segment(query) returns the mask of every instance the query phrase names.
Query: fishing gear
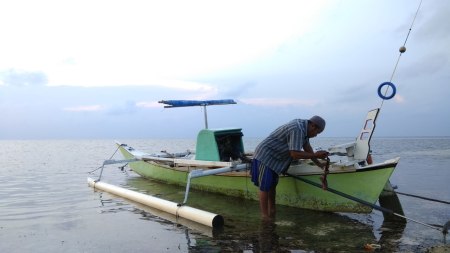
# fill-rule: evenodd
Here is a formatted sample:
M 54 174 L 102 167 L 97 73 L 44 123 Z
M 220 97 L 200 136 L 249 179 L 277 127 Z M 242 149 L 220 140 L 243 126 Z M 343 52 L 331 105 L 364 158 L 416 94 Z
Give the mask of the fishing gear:
M 326 164 L 325 166 L 323 175 L 320 177 L 322 184 L 322 188 L 323 190 L 327 190 L 328 189 L 327 176 L 329 174 L 329 170 L 330 160 L 329 156 L 326 156 L 325 161 L 326 159 Z

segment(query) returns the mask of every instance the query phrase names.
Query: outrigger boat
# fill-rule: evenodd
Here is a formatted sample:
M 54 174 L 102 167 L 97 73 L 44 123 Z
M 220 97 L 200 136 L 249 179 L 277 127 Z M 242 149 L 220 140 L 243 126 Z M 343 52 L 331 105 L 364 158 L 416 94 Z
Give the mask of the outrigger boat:
M 200 101 L 184 100 L 159 101 L 167 108 L 171 108 L 191 106 L 200 106 L 204 107 L 205 128 L 198 133 L 195 152 L 188 151 L 179 153 L 171 153 L 165 152 L 150 154 L 137 150 L 126 144 L 116 142 L 125 160 L 106 160 L 104 165 L 122 162 L 128 162 L 131 169 L 136 173 L 145 178 L 179 186 L 186 187 L 185 198 L 179 205 L 187 204 L 190 188 L 254 200 L 258 200 L 259 189 L 252 184 L 249 170 L 252 153 L 245 151 L 244 146 L 242 128 L 208 129 L 206 106 L 236 104 L 235 100 L 204 100 Z M 379 108 L 368 112 L 362 129 L 354 142 L 328 148 L 331 160 L 329 164 L 327 178 L 327 186 L 331 188 L 369 203 L 376 204 L 384 188 L 390 186 L 389 179 L 399 161 L 399 157 L 374 164 L 367 160 L 370 155 L 370 143 L 376 124 Z M 308 209 L 333 212 L 370 213 L 374 207 L 354 201 L 298 179 L 303 179 L 318 185 L 323 183 L 324 171 L 308 160 L 293 161 L 286 175 L 280 176 L 277 188 L 277 204 Z

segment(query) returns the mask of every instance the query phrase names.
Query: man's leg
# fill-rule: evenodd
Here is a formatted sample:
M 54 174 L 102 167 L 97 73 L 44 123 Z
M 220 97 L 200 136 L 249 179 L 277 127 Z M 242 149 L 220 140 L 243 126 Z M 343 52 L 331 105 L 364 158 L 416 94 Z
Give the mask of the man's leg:
M 254 184 L 260 188 L 259 195 L 260 204 L 260 208 L 261 214 L 263 219 L 267 219 L 275 218 L 276 209 L 275 204 L 276 188 L 278 181 L 278 175 L 273 171 L 270 168 L 266 167 L 258 161 L 254 159 L 252 162 L 251 174 L 252 178 L 251 179 Z
M 260 205 L 261 214 L 264 219 L 274 219 L 276 214 L 276 203 L 275 199 L 276 193 L 276 186 L 272 186 L 268 192 L 264 191 L 260 191 L 259 193 Z
M 268 213 L 270 218 L 274 219 L 276 214 L 276 186 L 274 185 L 270 190 L 268 193 Z
M 269 192 L 264 191 L 260 191 L 259 193 L 260 207 L 261 214 L 263 219 L 268 219 L 270 218 L 269 211 Z

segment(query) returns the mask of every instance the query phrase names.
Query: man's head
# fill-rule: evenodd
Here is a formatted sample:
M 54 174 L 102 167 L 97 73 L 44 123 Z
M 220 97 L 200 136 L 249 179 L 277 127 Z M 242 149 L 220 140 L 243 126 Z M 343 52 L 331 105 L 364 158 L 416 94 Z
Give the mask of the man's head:
M 308 121 L 308 137 L 310 137 L 311 138 L 316 136 L 322 132 L 325 128 L 326 123 L 324 119 L 321 117 L 316 115 L 316 116 L 311 117 Z

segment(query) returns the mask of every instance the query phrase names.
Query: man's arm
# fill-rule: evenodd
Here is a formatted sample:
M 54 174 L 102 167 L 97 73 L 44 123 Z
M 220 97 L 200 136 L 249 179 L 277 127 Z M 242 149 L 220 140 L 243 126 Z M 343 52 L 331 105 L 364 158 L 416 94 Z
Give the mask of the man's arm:
M 293 159 L 297 160 L 298 159 L 310 159 L 319 167 L 323 168 L 324 164 L 323 164 L 317 159 L 319 158 L 323 159 L 327 157 L 328 153 L 329 152 L 323 151 L 319 151 L 315 152 L 309 143 L 306 143 L 303 147 L 303 151 L 296 151 L 292 150 L 290 151 L 290 155 Z

